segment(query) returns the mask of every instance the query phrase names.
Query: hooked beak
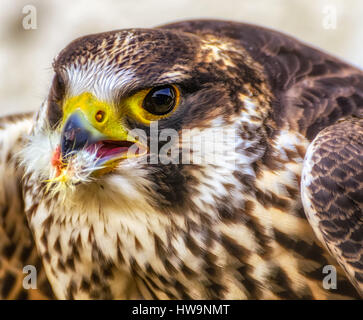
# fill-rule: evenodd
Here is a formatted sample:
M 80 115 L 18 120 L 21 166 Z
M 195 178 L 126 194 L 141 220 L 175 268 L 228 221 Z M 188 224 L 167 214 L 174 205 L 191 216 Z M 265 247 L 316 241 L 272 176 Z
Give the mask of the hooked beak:
M 80 110 L 76 110 L 73 114 L 70 115 L 62 129 L 61 140 L 61 153 L 64 161 L 76 152 L 94 144 L 107 138 L 103 134 L 89 124 L 87 120 Z
M 129 134 L 128 130 L 124 128 L 120 121 L 120 116 L 114 108 L 106 103 L 99 100 L 90 93 L 85 92 L 78 96 L 73 97 L 68 100 L 64 107 L 63 125 L 61 133 L 61 140 L 59 145 L 53 155 L 52 163 L 59 173 L 71 160 L 79 151 L 86 151 L 96 156 L 97 167 L 112 169 L 119 162 L 123 159 L 129 158 L 138 157 L 147 153 L 148 149 L 145 145 Z
M 145 154 L 148 148 L 128 135 L 124 135 L 119 138 L 121 140 L 115 140 L 115 137 L 111 137 L 103 133 L 91 125 L 84 114 L 81 110 L 75 110 L 68 118 L 65 123 L 62 130 L 60 149 L 63 163 L 67 163 L 78 151 L 85 150 L 91 153 L 95 153 L 97 158 L 97 165 L 106 165 L 115 161 L 139 156 Z

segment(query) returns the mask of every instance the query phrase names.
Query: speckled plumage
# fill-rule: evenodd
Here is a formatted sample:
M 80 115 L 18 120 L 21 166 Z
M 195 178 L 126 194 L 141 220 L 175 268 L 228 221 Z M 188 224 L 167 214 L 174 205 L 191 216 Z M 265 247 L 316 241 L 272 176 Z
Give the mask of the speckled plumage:
M 2 129 L 1 170 L 7 170 L 10 166 L 6 158 L 9 153 L 17 167 L 8 180 L 5 173 L 1 174 L 3 189 L 10 183 L 22 189 L 23 196 L 18 192 L 4 198 L 0 204 L 5 236 L 11 238 L 7 223 L 8 203 L 19 203 L 15 215 L 20 219 L 25 213 L 47 276 L 57 298 L 126 299 L 314 299 L 357 298 L 362 292 L 362 259 L 363 233 L 344 233 L 345 240 L 354 242 L 347 253 L 341 244 L 342 236 L 334 233 L 334 228 L 347 228 L 340 220 L 348 220 L 350 229 L 362 230 L 362 165 L 354 166 L 355 186 L 340 184 L 338 193 L 357 192 L 353 199 L 349 196 L 344 204 L 348 217 L 336 212 L 335 226 L 326 223 L 332 216 L 312 187 L 324 188 L 320 175 L 325 173 L 314 160 L 324 148 L 326 134 L 345 145 L 329 153 L 335 158 L 334 168 L 345 170 L 339 156 L 342 149 L 354 153 L 360 162 L 362 155 L 362 127 L 357 119 L 362 117 L 363 99 L 363 72 L 332 57 L 279 33 L 251 25 L 219 21 L 188 21 L 151 29 L 129 29 L 87 36 L 74 41 L 60 53 L 53 64 L 55 75 L 49 95 L 38 113 L 28 137 L 31 120 L 19 120 L 17 134 L 22 140 L 8 142 L 10 133 L 7 125 Z M 214 129 L 229 129 L 236 134 L 224 141 L 230 151 L 227 157 L 219 157 L 214 164 L 144 164 L 140 158 L 122 163 L 110 173 L 85 183 L 77 183 L 53 193 L 48 192 L 46 180 L 50 177 L 52 153 L 60 138 L 60 121 L 63 113 L 62 104 L 65 99 L 87 91 L 117 107 L 119 101 L 138 90 L 164 84 L 177 84 L 181 89 L 181 103 L 176 112 L 158 122 L 159 128 L 192 129 L 189 134 L 210 136 Z M 336 266 L 338 273 L 337 289 L 324 289 L 322 268 L 327 265 Z M 150 129 L 124 114 L 121 122 L 129 129 Z M 334 130 L 340 123 L 355 129 L 355 139 L 342 139 L 344 131 Z M 313 140 L 312 163 L 304 169 L 304 178 L 300 185 L 305 153 Z M 12 261 L 14 269 L 20 268 L 24 260 Z M 29 242 L 33 243 L 26 224 L 22 224 Z M 183 148 L 186 137 L 182 136 L 177 143 Z M 0 248 L 1 258 L 8 258 L 5 249 Z M 192 144 L 191 152 L 198 152 L 197 146 Z M 354 219 L 348 213 L 354 211 Z

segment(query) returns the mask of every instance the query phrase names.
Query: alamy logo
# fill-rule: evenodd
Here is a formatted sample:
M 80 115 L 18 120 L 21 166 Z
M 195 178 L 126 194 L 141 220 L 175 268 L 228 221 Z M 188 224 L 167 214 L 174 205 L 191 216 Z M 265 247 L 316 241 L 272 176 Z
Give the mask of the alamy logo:
M 22 24 L 24 29 L 26 30 L 37 29 L 37 11 L 35 6 L 31 5 L 27 5 L 23 7 L 22 12 L 22 13 L 26 15 L 23 17 Z
M 324 5 L 322 12 L 324 15 L 324 17 L 322 21 L 322 25 L 324 29 L 329 30 L 335 30 L 337 27 L 337 10 L 336 6 L 332 5 L 326 5 L 325 7 Z
M 25 267 L 24 265 L 23 272 L 24 274 L 28 274 L 24 277 L 23 282 L 23 288 L 28 290 L 29 289 L 37 289 L 37 271 L 35 266 L 31 265 L 26 265 Z
M 325 274 L 328 274 L 324 277 L 323 282 L 323 288 L 327 290 L 333 289 L 337 289 L 337 274 L 336 269 L 334 266 L 330 265 L 325 265 L 322 271 L 324 275 Z

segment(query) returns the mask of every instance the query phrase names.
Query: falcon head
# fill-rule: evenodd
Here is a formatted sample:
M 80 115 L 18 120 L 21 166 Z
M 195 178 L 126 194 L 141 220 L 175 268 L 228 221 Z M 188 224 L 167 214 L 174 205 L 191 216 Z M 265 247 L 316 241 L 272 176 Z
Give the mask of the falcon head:
M 212 184 L 218 175 L 223 183 L 228 183 L 228 176 L 232 176 L 236 165 L 239 172 L 251 173 L 250 164 L 261 154 L 259 129 L 264 117 L 264 102 L 259 98 L 263 84 L 259 66 L 240 48 L 236 48 L 232 40 L 221 40 L 210 35 L 198 35 L 163 29 L 131 29 L 86 36 L 75 40 L 60 53 L 53 64 L 55 74 L 48 97 L 38 115 L 31 139 L 23 154 L 24 164 L 28 173 L 33 173 L 49 190 L 66 195 L 70 192 L 79 196 L 84 188 L 95 185 L 102 186 L 102 190 L 114 190 L 117 184 L 118 193 L 128 198 L 135 192 L 146 194 L 156 202 L 174 206 L 178 203 L 183 203 L 198 185 Z M 244 157 L 240 157 L 241 150 L 246 153 Z M 212 188 L 214 193 L 223 191 Z M 242 121 L 235 121 L 243 115 Z

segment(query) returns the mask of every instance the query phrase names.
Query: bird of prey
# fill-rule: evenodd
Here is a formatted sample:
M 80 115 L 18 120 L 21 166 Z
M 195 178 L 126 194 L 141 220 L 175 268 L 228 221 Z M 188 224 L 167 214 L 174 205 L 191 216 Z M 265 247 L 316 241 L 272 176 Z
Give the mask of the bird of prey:
M 363 293 L 363 139 L 363 72 L 339 59 L 304 44 L 289 36 L 257 26 L 225 21 L 196 20 L 180 22 L 151 29 L 126 29 L 85 36 L 75 40 L 59 53 L 53 64 L 54 76 L 47 98 L 35 115 L 18 115 L 1 119 L 0 144 L 0 294 L 2 298 L 120 299 L 344 299 L 361 297 Z M 37 289 L 23 289 L 23 268 L 31 264 L 37 269 Z

